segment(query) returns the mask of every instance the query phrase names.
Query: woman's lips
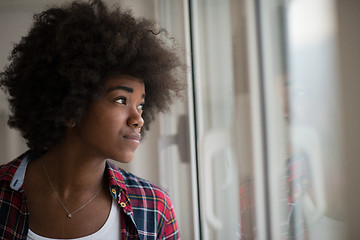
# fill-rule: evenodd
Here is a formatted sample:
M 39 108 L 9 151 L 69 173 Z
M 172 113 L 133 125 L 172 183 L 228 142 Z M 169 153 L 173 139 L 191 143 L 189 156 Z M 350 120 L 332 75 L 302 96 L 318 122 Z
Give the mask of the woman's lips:
M 129 141 L 139 144 L 141 139 L 141 134 L 137 133 L 133 133 L 125 135 L 124 134 L 124 138 Z

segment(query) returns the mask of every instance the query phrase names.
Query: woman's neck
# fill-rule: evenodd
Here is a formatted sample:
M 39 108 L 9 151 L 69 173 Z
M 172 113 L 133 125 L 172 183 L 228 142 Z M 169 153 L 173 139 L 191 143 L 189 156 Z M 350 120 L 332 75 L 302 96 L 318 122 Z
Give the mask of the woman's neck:
M 40 167 L 46 169 L 39 169 L 47 172 L 54 187 L 58 192 L 58 194 L 65 197 L 73 192 L 84 191 L 92 191 L 99 188 L 102 183 L 103 185 L 106 164 L 106 160 L 96 157 L 90 155 L 81 151 L 81 150 L 71 147 L 61 145 L 57 145 L 51 149 L 37 161 L 42 164 L 36 164 Z

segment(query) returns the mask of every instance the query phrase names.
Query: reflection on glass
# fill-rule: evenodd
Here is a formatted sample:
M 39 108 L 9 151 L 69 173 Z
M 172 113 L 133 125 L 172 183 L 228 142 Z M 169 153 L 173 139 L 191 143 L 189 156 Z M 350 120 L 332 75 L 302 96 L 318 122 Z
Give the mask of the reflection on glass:
M 286 81 L 288 112 L 289 110 L 289 156 L 284 177 L 286 193 L 285 197 L 287 206 L 284 219 L 282 233 L 283 239 L 344 239 L 343 211 L 342 190 L 344 186 L 343 179 L 341 175 L 341 161 L 339 155 L 339 118 L 336 59 L 335 39 L 336 33 L 333 7 L 335 3 L 325 0 L 314 1 L 306 0 L 293 0 L 289 5 L 287 11 L 287 36 L 288 40 L 287 51 L 288 75 Z

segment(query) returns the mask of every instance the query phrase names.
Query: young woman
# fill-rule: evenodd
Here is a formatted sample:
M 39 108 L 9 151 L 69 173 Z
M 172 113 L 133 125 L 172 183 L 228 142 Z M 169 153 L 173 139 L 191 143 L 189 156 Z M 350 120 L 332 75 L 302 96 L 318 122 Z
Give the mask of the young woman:
M 161 189 L 111 164 L 108 159 L 125 163 L 131 160 L 144 132 L 157 112 L 166 110 L 184 86 L 180 73 L 181 65 L 174 51 L 161 41 L 162 33 L 156 30 L 152 21 L 135 19 L 130 13 L 117 8 L 110 11 L 101 1 L 95 0 L 88 3 L 76 2 L 60 7 L 51 8 L 35 16 L 35 21 L 29 33 L 15 47 L 10 58 L 11 64 L 1 73 L 0 84 L 8 94 L 12 114 L 9 119 L 9 125 L 20 130 L 29 147 L 29 151 L 0 168 L 0 239 L 180 239 L 173 207 L 168 195 Z

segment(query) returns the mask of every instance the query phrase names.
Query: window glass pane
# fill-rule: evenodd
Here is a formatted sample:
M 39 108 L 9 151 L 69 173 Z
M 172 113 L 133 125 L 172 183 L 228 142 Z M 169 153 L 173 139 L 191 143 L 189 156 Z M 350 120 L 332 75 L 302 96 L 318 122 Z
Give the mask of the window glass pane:
M 292 206 L 290 210 L 294 209 L 293 220 L 293 234 L 299 234 L 297 226 L 304 228 L 304 235 L 312 239 L 344 239 L 343 233 L 344 227 L 341 221 L 343 217 L 342 190 L 344 186 L 341 167 L 339 143 L 339 123 L 340 118 L 338 88 L 336 53 L 336 37 L 334 5 L 333 1 L 318 1 L 298 0 L 291 3 L 288 10 L 288 30 L 289 42 L 288 49 L 289 74 L 288 87 L 289 95 L 291 156 L 288 162 L 289 178 L 294 178 L 289 184 L 289 189 L 292 195 Z M 303 18 L 305 11 L 307 17 Z
M 329 0 L 310 1 L 306 0 L 279 1 L 261 1 L 261 18 L 263 37 L 264 78 L 267 134 L 269 183 L 270 216 L 272 227 L 272 233 L 275 239 L 344 239 L 344 217 L 343 192 L 344 184 L 340 153 L 340 115 L 339 84 L 337 64 L 335 3 Z
M 200 203 L 202 239 L 254 239 L 254 191 L 253 166 L 251 152 L 250 107 L 250 100 L 247 74 L 246 29 L 244 20 L 245 2 L 241 1 L 221 0 L 193 0 L 192 5 L 192 33 L 194 58 L 196 113 L 196 132 L 198 137 L 199 161 Z

